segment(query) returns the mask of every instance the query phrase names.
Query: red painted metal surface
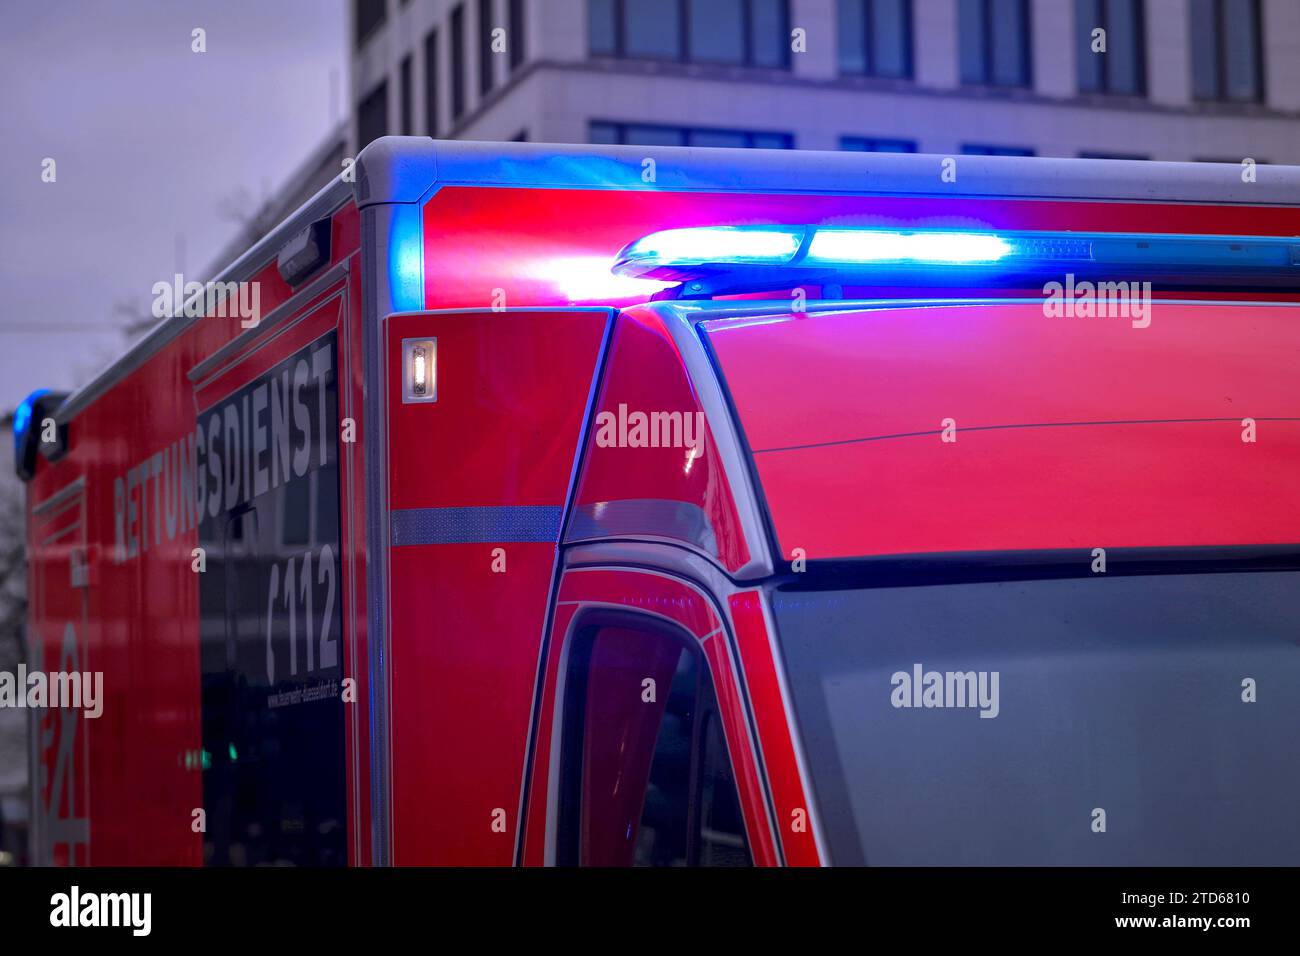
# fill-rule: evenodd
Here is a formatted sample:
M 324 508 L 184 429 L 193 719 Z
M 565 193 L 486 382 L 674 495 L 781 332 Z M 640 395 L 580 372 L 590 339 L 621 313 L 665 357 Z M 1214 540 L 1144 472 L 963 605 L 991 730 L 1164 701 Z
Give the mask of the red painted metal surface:
M 700 225 L 737 225 L 770 223 L 982 230 L 1027 230 L 1300 236 L 1300 209 L 1285 207 L 1243 207 L 1153 203 L 722 193 L 598 189 L 480 188 L 456 186 L 439 188 L 424 206 L 426 308 L 488 307 L 499 288 L 510 306 L 573 303 L 628 305 L 643 301 L 659 286 L 610 276 L 609 267 L 622 246 L 657 230 Z
M 113 739 L 125 732 L 127 712 L 121 705 L 128 699 L 125 688 L 106 681 L 101 691 L 101 714 L 93 719 L 77 708 L 34 711 L 29 717 L 34 726 L 38 760 L 43 771 L 32 775 L 33 799 L 43 809 L 42 820 L 32 822 L 37 845 L 46 849 L 38 859 L 57 865 L 87 865 L 114 851 L 105 840 L 90 844 L 90 748 L 92 732 L 96 741 Z M 88 577 L 79 582 L 73 580 L 78 568 L 85 568 L 86 516 L 84 493 L 78 493 L 32 517 L 29 526 L 30 540 L 36 544 L 29 565 L 29 610 L 34 623 L 26 632 L 27 666 L 32 671 L 93 672 L 87 603 Z M 115 768 L 97 765 L 101 782 Z M 128 781 L 114 774 L 113 783 L 121 789 Z
M 779 862 L 763 791 L 762 774 L 753 745 L 739 678 L 732 660 L 732 652 L 723 633 L 717 633 L 704 641 L 704 647 L 714 678 L 719 707 L 727 740 L 738 742 L 730 751 L 742 813 L 746 822 L 747 833 L 755 866 L 777 866 Z
M 94 401 L 71 423 L 67 455 L 53 466 L 43 460 L 28 488 L 29 511 L 78 479 L 85 481 L 84 547 L 90 585 L 85 591 L 85 633 L 78 633 L 83 669 L 104 672 L 104 716 L 82 722 L 83 755 L 71 769 L 81 799 L 73 813 L 84 816 L 89 849 L 56 850 L 55 862 L 88 859 L 98 865 L 196 865 L 202 862 L 202 835 L 192 830 L 192 810 L 202 806 L 198 589 L 190 552 L 197 544 L 197 526 L 179 527 L 171 538 L 157 523 L 154 493 L 149 491 L 149 517 L 138 556 L 122 562 L 115 557 L 114 480 L 195 432 L 198 401 L 188 372 L 243 332 L 238 318 L 204 317 Z M 333 218 L 333 265 L 357 256 L 359 239 L 356 207 L 348 203 Z M 37 574 L 67 577 L 67 552 L 40 538 L 39 522 L 30 524 L 28 545 Z M 272 261 L 250 280 L 259 283 L 263 318 L 292 296 Z M 67 609 L 34 601 L 28 623 L 49 649 Z M 350 336 L 353 357 L 359 360 L 360 313 L 339 309 L 317 323 L 319 328 L 340 324 L 340 344 Z M 354 751 L 349 740 L 349 774 L 360 778 L 348 794 L 367 792 L 364 744 Z M 350 533 L 344 560 L 345 581 L 364 567 L 359 536 Z M 356 614 L 365 604 L 360 582 L 353 580 L 345 593 L 344 614 Z M 345 369 L 354 386 L 353 407 L 359 407 L 359 369 Z M 368 860 L 368 846 L 349 847 L 350 861 Z M 369 723 L 360 702 L 351 718 L 362 728 Z M 52 774 L 56 768 L 44 759 L 36 775 Z M 363 637 L 364 631 L 348 620 L 345 633 Z M 224 380 L 234 388 L 238 372 Z M 64 833 L 57 815 L 50 822 Z
M 801 547 L 809 558 L 949 551 L 1280 543 L 1300 540 L 1300 391 L 1300 307 L 1157 303 L 1150 326 L 1134 329 L 1129 319 L 1047 318 L 1038 304 L 909 308 L 786 317 L 784 321 L 708 323 L 708 328 L 755 459 L 784 556 Z M 1244 417 L 1257 420 L 1257 441 L 1242 442 Z M 956 422 L 956 442 L 942 441 L 944 419 Z
M 796 755 L 794 739 L 786 711 L 771 640 L 763 613 L 761 592 L 754 590 L 731 595 L 728 603 L 740 655 L 743 680 L 749 694 L 758 731 L 762 764 L 766 770 L 775 806 L 777 830 L 788 866 L 815 866 L 821 863 L 813 828 L 812 811 Z
M 563 654 L 561 649 L 578 610 L 576 601 L 563 599 L 555 607 L 547 642 L 544 649 L 545 655 L 540 661 L 542 690 L 538 708 L 532 723 L 533 744 L 527 767 L 527 796 L 524 808 L 525 827 L 522 843 L 522 863 L 529 866 L 541 866 L 547 863 L 548 815 L 556 801 L 550 789 L 552 777 L 552 763 L 558 752 L 553 747 L 558 746 L 557 707 L 556 697 Z M 571 574 L 562 579 L 562 587 Z
M 487 540 L 470 543 L 432 541 L 390 548 L 390 637 L 393 860 L 399 864 L 511 864 L 518 830 L 518 806 L 532 699 L 556 553 L 556 541 Z M 387 322 L 389 499 L 392 510 L 521 506 L 564 506 L 607 316 L 604 312 L 488 312 L 394 316 Z M 437 337 L 437 402 L 425 404 L 401 403 L 401 340 L 413 337 Z M 498 548 L 506 570 L 492 570 Z
M 713 435 L 677 347 L 657 314 L 648 310 L 632 308 L 619 315 L 596 410 L 618 417 L 621 409 L 648 414 L 665 412 L 697 417 L 704 425 L 702 453 L 683 447 L 630 447 L 600 444 L 594 431 L 589 441 L 575 504 L 592 510 L 597 519 L 610 502 L 643 501 L 683 503 L 707 521 L 710 540 L 705 546 L 731 571 L 747 563 L 749 552 Z M 626 530 L 642 535 L 671 538 L 676 534 L 668 523 L 646 518 Z

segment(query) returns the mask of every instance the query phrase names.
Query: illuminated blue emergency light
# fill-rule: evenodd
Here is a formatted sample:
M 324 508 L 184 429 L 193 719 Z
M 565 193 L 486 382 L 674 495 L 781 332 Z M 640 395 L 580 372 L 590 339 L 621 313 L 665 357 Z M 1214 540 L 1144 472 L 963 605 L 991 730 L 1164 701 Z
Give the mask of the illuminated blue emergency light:
M 882 229 L 865 227 L 764 225 L 679 228 L 657 232 L 628 244 L 617 256 L 612 270 L 620 276 L 689 282 L 693 291 L 715 291 L 820 278 L 827 282 L 871 284 L 900 278 L 920 283 L 1013 280 L 1035 275 L 1073 273 L 1114 279 L 1135 278 L 1204 284 L 1209 280 L 1240 280 L 1267 285 L 1300 285 L 1300 238 L 1059 232 L 998 232 Z
M 30 394 L 20 403 L 15 411 L 12 426 L 13 437 L 16 457 L 21 454 L 21 450 L 32 421 L 34 404 L 42 396 L 50 393 L 49 389 L 38 389 Z
M 38 449 L 50 460 L 57 460 L 67 450 L 67 424 L 59 425 L 52 440 L 46 443 L 39 442 L 41 435 L 35 428 L 45 417 L 53 414 L 67 396 L 54 393 L 47 389 L 39 389 L 28 395 L 15 409 L 12 426 L 14 443 L 14 464 L 17 475 L 24 481 L 30 480 L 34 474 Z

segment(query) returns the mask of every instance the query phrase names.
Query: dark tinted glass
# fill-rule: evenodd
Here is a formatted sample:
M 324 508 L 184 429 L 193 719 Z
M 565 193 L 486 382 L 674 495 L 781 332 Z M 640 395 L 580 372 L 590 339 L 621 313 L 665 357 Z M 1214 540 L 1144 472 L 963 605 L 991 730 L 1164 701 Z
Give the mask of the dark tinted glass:
M 689 142 L 691 146 L 744 148 L 749 145 L 749 139 L 744 132 L 711 130 L 699 130 L 690 132 Z
M 867 73 L 868 66 L 866 44 L 866 0 L 837 0 L 838 28 L 839 64 L 842 73 Z
M 905 77 L 910 75 L 911 65 L 910 5 L 909 0 L 872 0 L 870 21 L 868 25 L 871 62 L 871 71 L 876 75 L 887 77 Z
M 680 59 L 682 54 L 681 43 L 682 27 L 678 3 L 661 0 L 622 0 L 624 16 L 623 31 L 625 50 L 627 56 L 672 59 Z
M 628 145 L 671 146 L 685 145 L 685 131 L 679 128 L 644 125 L 627 125 L 624 129 L 622 142 Z
M 690 58 L 695 61 L 740 64 L 745 61 L 745 0 L 691 0 L 689 7 L 689 28 Z
M 385 0 L 356 0 L 354 8 L 355 24 L 355 44 L 360 47 L 364 40 L 384 22 L 385 16 Z
M 1224 98 L 1236 101 L 1253 101 L 1260 98 L 1259 67 L 1259 8 L 1256 0 L 1224 0 L 1225 7 L 1222 19 L 1224 66 L 1223 70 Z
M 439 62 L 437 40 L 437 29 L 430 31 L 426 36 L 424 44 L 425 58 L 425 111 L 426 135 L 436 136 L 438 132 L 438 74 Z
M 512 70 L 523 64 L 526 55 L 527 45 L 526 23 L 524 5 L 524 0 L 509 0 L 509 35 L 508 39 L 509 61 Z
M 786 0 L 750 0 L 751 36 L 751 46 L 754 65 L 766 67 L 787 67 L 789 62 L 790 38 L 787 24 L 788 16 Z
M 1137 0 L 1107 0 L 1108 28 L 1108 48 L 1106 63 L 1109 69 L 1107 88 L 1112 93 L 1135 95 L 1143 92 L 1145 87 L 1144 66 L 1144 25 L 1142 21 L 1142 4 Z
M 357 110 L 358 136 L 359 145 L 363 147 L 375 139 L 387 134 L 387 85 L 386 80 L 363 99 Z
M 1029 81 L 1028 54 L 1029 45 L 1028 41 L 1029 15 L 1026 0 L 989 0 L 989 46 L 991 57 L 990 81 L 995 85 L 1008 86 L 1026 86 Z
M 849 151 L 912 153 L 917 151 L 917 144 L 913 141 L 897 139 L 889 139 L 850 137 L 841 138 L 840 149 Z
M 688 811 L 691 793 L 692 736 L 698 716 L 697 690 L 699 681 L 698 656 L 681 649 L 678 654 L 666 705 L 661 716 L 636 836 L 633 866 L 685 866 L 688 862 L 689 818 Z
M 616 145 L 621 143 L 620 128 L 615 124 L 603 122 L 592 122 L 589 126 L 589 142 L 593 144 L 605 144 Z
M 465 45 L 466 41 L 463 5 L 458 5 L 452 12 L 450 22 L 451 107 L 453 120 L 460 118 L 466 109 L 465 88 Z
M 972 84 L 987 83 L 988 73 L 986 58 L 987 41 L 986 30 L 987 25 L 985 0 L 958 0 L 958 31 L 961 82 Z
M 1027 148 L 978 144 L 962 144 L 961 153 L 969 155 L 1004 156 L 1034 156 L 1034 150 Z
M 588 0 L 588 27 L 590 52 L 595 55 L 615 55 L 617 51 L 616 0 Z
M 494 53 L 492 49 L 492 32 L 497 27 L 493 19 L 493 7 L 492 0 L 478 0 L 478 32 L 479 36 L 478 65 L 480 93 L 485 94 L 492 89 L 494 77 Z
M 1194 96 L 1199 99 L 1218 99 L 1221 94 L 1219 78 L 1220 67 L 1218 51 L 1218 33 L 1219 27 L 1216 0 L 1189 0 L 1190 6 L 1189 24 L 1191 35 L 1192 80 Z
M 213 865 L 344 865 L 347 861 L 344 710 L 340 684 L 343 678 L 342 589 L 338 527 L 338 407 L 335 333 L 330 332 L 199 415 L 198 424 L 205 434 L 202 468 L 205 504 L 198 541 L 208 552 L 208 571 L 199 577 L 203 805 L 209 812 L 203 859 Z M 240 438 L 265 433 L 267 444 Z M 314 535 L 310 533 L 313 500 L 316 506 Z
M 408 55 L 402 59 L 400 68 L 401 101 L 399 105 L 400 115 L 400 127 L 403 135 L 412 135 L 412 107 L 413 85 L 412 74 L 413 70 L 412 57 Z
M 700 846 L 698 863 L 702 866 L 751 866 L 742 815 L 737 796 L 737 789 L 719 717 L 714 710 L 706 708 L 703 715 L 705 723 L 701 779 L 702 783 L 700 810 L 702 825 L 699 837 Z
M 745 866 L 751 863 L 740 806 L 712 683 L 701 652 L 695 642 L 636 627 L 610 626 L 578 636 L 571 654 L 565 705 L 565 736 L 562 763 L 560 840 L 557 851 L 560 862 L 604 866 Z
M 1102 92 L 1104 82 L 1104 53 L 1093 53 L 1093 39 L 1092 34 L 1095 29 L 1104 29 L 1101 17 L 1101 8 L 1102 0 L 1075 0 L 1075 22 L 1076 68 L 1078 89 L 1082 92 Z
M 1292 866 L 1300 859 L 1300 828 L 1294 824 L 1300 796 L 1300 677 L 1300 571 L 1116 576 L 777 593 L 774 610 L 794 704 L 834 864 Z M 1258 682 L 1254 702 L 1244 700 L 1246 679 Z M 1094 832 L 1097 808 L 1105 812 L 1105 833 Z
M 790 134 L 774 133 L 755 133 L 750 136 L 749 145 L 755 148 L 772 149 L 793 149 L 793 138 Z

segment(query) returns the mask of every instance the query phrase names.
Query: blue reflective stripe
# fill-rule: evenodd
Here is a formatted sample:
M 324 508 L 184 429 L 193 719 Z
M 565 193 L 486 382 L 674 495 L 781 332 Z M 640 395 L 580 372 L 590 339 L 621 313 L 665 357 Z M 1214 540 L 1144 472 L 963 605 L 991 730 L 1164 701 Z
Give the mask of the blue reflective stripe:
M 558 541 L 562 512 L 561 506 L 480 506 L 393 510 L 391 514 L 391 542 L 393 546 L 458 543 L 536 542 Z

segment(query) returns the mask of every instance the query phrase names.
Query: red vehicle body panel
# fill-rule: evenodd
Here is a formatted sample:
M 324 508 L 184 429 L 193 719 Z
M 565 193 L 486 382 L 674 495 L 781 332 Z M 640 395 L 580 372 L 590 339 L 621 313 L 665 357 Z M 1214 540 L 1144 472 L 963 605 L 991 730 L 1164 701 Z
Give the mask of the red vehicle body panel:
M 239 320 L 207 316 L 119 382 L 77 417 L 64 460 L 38 470 L 27 491 L 34 509 L 79 478 L 86 489 L 84 540 L 89 579 L 82 669 L 104 672 L 104 716 L 79 722 L 85 745 L 80 784 L 89 797 L 80 803 L 86 810 L 85 845 L 69 846 L 59 811 L 47 793 L 38 808 L 51 848 L 37 851 L 59 860 L 78 859 L 102 865 L 195 865 L 202 862 L 202 834 L 192 829 L 192 810 L 201 807 L 198 600 L 191 560 L 197 542 L 197 523 L 179 516 L 174 490 L 151 478 L 147 486 L 132 486 L 139 556 L 120 562 L 115 556 L 114 481 L 141 464 L 176 453 L 176 444 L 193 436 L 200 399 L 190 380 L 190 371 L 239 335 Z M 360 352 L 359 284 L 340 282 L 344 296 L 320 325 L 338 327 L 341 342 L 351 336 L 354 356 Z M 348 204 L 332 219 L 332 266 L 357 256 L 359 239 L 357 209 Z M 289 301 L 291 291 L 272 263 L 257 273 L 264 316 Z M 67 610 L 33 606 L 30 631 L 45 643 L 47 662 L 58 649 L 50 630 Z M 354 573 L 360 555 L 354 541 L 344 567 L 351 568 L 350 593 L 364 602 L 364 579 Z M 64 562 L 34 535 L 28 541 L 37 569 L 46 561 Z M 352 773 L 364 777 L 365 749 L 349 731 Z M 367 782 L 361 778 L 348 792 L 356 795 L 358 816 L 366 813 Z M 349 641 L 364 642 L 363 619 L 346 628 Z M 369 849 L 364 842 L 350 848 L 349 859 L 364 861 Z M 364 713 L 351 715 L 359 734 L 368 720 Z M 173 538 L 165 533 L 172 520 L 178 521 Z M 353 386 L 359 386 L 359 370 L 351 369 Z
M 761 594 L 757 591 L 745 591 L 731 595 L 729 602 L 746 684 L 753 698 L 764 762 L 768 772 L 776 815 L 777 828 L 788 865 L 815 866 L 820 863 L 820 853 L 817 846 L 814 811 L 805 789 L 805 775 L 799 766 L 785 702 L 787 698 L 781 687 L 776 655 L 771 643 L 771 632 L 764 618 Z
M 645 190 L 476 188 L 447 185 L 434 194 L 424 206 L 425 308 L 486 307 L 496 289 L 502 289 L 510 306 L 574 303 L 627 305 L 644 300 L 661 286 L 651 281 L 611 278 L 607 269 L 622 246 L 658 230 L 703 225 L 801 224 L 981 230 L 1029 230 L 1285 236 L 1300 235 L 1300 210 L 1289 207 L 1204 206 L 1195 204 L 823 195 L 747 194 Z
M 629 309 L 619 318 L 606 366 L 605 379 L 596 408 L 617 417 L 621 408 L 636 411 L 664 410 L 699 416 L 704 425 L 702 454 L 678 446 L 630 448 L 589 442 L 576 500 L 577 507 L 589 512 L 598 529 L 612 502 L 679 502 L 702 515 L 707 528 L 703 544 L 730 572 L 741 568 L 750 558 L 731 491 L 719 462 L 718 446 L 678 350 L 660 317 L 648 310 Z M 618 530 L 674 538 L 673 530 L 651 515 L 618 525 Z M 571 531 L 569 541 L 582 539 Z
M 521 185 L 426 182 L 373 198 L 390 164 L 329 209 L 330 261 L 294 290 L 281 276 L 270 245 L 255 246 L 247 281 L 259 283 L 264 327 L 251 332 L 214 315 L 156 334 L 156 348 L 119 369 L 71 418 L 67 454 L 39 464 L 28 488 L 32 660 L 105 673 L 104 717 L 72 722 L 48 713 L 36 723 L 39 859 L 55 863 L 202 865 L 206 840 L 191 824 L 205 801 L 201 602 L 192 563 L 199 520 L 177 490 L 199 417 L 324 335 L 336 334 L 338 444 L 343 673 L 356 687 L 344 710 L 348 863 L 538 865 L 554 861 L 565 653 L 589 611 L 665 622 L 697 642 L 711 677 L 753 863 L 814 866 L 828 859 L 767 603 L 774 544 L 819 558 L 982 549 L 1293 542 L 1300 539 L 1300 413 L 1295 404 L 1296 308 L 1163 304 L 1149 330 L 1043 318 L 1040 303 L 881 309 L 796 317 L 773 305 L 761 325 L 737 319 L 705 323 L 707 336 L 648 300 L 664 284 L 609 275 L 618 250 L 653 231 L 686 226 L 772 223 L 1290 236 L 1300 234 L 1300 206 L 946 196 L 939 180 L 923 195 L 870 195 L 812 187 L 750 188 L 714 168 L 696 189 L 578 175 L 553 183 L 536 147 L 501 145 L 505 167 L 519 163 Z M 594 417 L 620 408 L 707 414 L 702 456 L 675 447 L 613 448 L 594 440 Z M 402 339 L 437 338 L 437 402 L 402 401 Z M 139 553 L 124 560 L 114 516 L 117 482 L 125 488 Z M 956 447 L 931 435 L 949 415 L 959 418 Z M 1260 440 L 1242 444 L 1240 418 L 1257 418 Z M 1295 294 L 1231 293 L 1234 299 L 1296 300 Z M 1271 503 L 1227 513 L 1223 500 Z M 663 154 L 687 164 L 704 161 L 685 150 Z M 1104 426 L 1009 428 L 1088 421 Z M 432 147 L 401 139 L 416 159 Z
M 394 771 L 394 862 L 509 865 L 514 859 L 519 798 L 540 643 L 548 607 L 559 531 L 558 520 L 550 536 L 516 541 L 495 531 L 472 543 L 441 539 L 436 528 L 417 544 L 395 536 L 391 554 L 391 643 Z M 402 338 L 437 337 L 438 402 L 403 405 L 400 380 L 389 380 L 390 501 L 394 520 L 427 509 L 428 521 L 438 521 L 442 508 L 473 508 L 487 520 L 506 507 L 550 506 L 558 514 L 566 499 L 585 412 L 608 317 L 604 311 L 495 313 L 487 312 L 394 316 L 387 329 L 391 368 L 399 369 Z M 463 733 L 430 733 L 430 728 L 465 728 Z
M 1294 380 L 1300 357 L 1300 307 L 1170 303 L 1159 304 L 1149 327 L 1134 328 L 1128 319 L 1044 317 L 1042 303 L 886 308 L 754 323 L 738 320 L 705 323 L 751 446 L 784 554 L 801 547 L 809 558 L 987 550 L 1271 544 L 1300 540 L 1300 394 Z M 1267 501 L 1269 508 L 1224 509 L 1223 501 Z M 1244 418 L 1256 422 L 1256 441 L 1242 441 Z M 957 441 L 943 442 L 943 422 L 954 420 Z

